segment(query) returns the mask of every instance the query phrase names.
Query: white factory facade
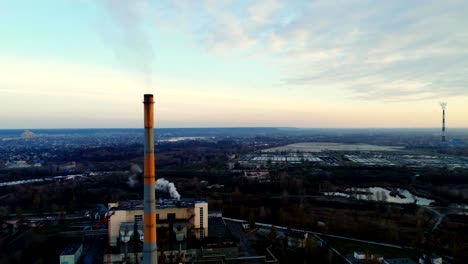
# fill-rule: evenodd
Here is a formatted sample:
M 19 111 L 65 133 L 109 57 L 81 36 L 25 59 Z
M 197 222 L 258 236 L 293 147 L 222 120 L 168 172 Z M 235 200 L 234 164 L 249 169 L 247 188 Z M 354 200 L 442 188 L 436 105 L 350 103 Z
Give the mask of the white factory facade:
M 204 201 L 166 199 L 164 200 L 159 200 L 156 205 L 156 221 L 157 229 L 173 229 L 177 240 L 182 241 L 190 236 L 194 236 L 198 239 L 201 240 L 208 235 L 208 203 Z M 127 201 L 108 204 L 109 210 L 109 229 L 110 245 L 115 246 L 124 239 L 125 234 L 130 226 L 136 225 L 138 234 L 143 242 L 143 205 L 142 201 L 135 200 L 133 201 Z

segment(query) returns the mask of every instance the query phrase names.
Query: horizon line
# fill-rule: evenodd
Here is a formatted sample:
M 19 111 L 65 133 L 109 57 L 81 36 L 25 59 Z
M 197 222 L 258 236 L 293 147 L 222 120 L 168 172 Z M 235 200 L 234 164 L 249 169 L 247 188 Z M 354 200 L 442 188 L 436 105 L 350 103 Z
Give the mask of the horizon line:
M 305 127 L 283 126 L 228 126 L 222 127 L 155 127 L 155 129 L 235 129 L 242 128 L 246 129 L 251 128 L 258 128 L 283 129 L 357 129 L 355 130 L 362 129 L 405 129 L 440 129 L 440 127 Z M 85 130 L 96 129 L 143 129 L 143 127 L 65 127 L 49 128 L 46 127 L 42 128 L 0 128 L 0 130 L 68 130 L 77 130 L 81 129 Z M 468 127 L 450 127 L 450 129 L 468 129 Z

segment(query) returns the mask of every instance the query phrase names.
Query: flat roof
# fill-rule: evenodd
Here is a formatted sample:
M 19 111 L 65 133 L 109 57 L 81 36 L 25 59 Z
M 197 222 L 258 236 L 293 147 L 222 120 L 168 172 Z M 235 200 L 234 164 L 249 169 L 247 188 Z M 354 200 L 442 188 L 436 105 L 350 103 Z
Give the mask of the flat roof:
M 156 209 L 177 208 L 191 208 L 195 206 L 197 204 L 204 203 L 208 203 L 205 201 L 199 201 L 194 199 L 188 198 L 178 200 L 176 199 L 157 199 L 155 206 L 156 206 Z M 119 201 L 118 205 L 117 210 L 143 210 L 143 201 L 141 200 L 130 200 L 128 201 Z
M 408 258 L 396 258 L 394 259 L 385 259 L 385 262 L 391 264 L 415 264 L 417 263 L 412 260 Z
M 217 237 L 215 238 L 221 237 L 226 238 L 230 238 L 232 237 L 226 226 L 223 218 L 221 217 L 211 217 L 213 218 L 208 218 L 208 231 L 209 237 Z
M 62 255 L 74 255 L 76 252 L 81 246 L 81 244 L 75 243 L 73 244 L 71 244 L 66 247 L 61 254 Z

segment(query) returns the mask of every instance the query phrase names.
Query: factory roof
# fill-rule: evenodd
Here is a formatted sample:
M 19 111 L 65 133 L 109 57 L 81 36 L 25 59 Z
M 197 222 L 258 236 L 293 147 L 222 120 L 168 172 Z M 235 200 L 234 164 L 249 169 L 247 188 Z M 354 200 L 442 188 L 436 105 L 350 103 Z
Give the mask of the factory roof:
M 208 203 L 205 201 L 198 201 L 194 199 L 186 198 L 184 199 L 179 199 L 181 200 L 173 199 L 161 199 L 157 200 L 156 204 L 156 208 L 158 209 L 175 208 L 190 208 L 195 206 L 195 204 L 204 203 Z M 118 202 L 118 206 L 114 209 L 121 210 L 142 210 L 143 208 L 143 201 L 141 200 L 130 200 L 126 201 L 122 201 Z
M 391 264 L 415 264 L 417 263 L 408 258 L 395 258 L 393 259 L 385 259 L 384 263 Z
M 73 244 L 71 244 L 66 247 L 61 254 L 62 255 L 74 255 L 76 252 L 81 246 L 81 244 L 75 243 Z
M 208 218 L 208 224 L 209 232 L 208 232 L 210 237 L 218 237 L 231 238 L 231 234 L 228 230 L 222 217 L 211 217 L 213 218 Z

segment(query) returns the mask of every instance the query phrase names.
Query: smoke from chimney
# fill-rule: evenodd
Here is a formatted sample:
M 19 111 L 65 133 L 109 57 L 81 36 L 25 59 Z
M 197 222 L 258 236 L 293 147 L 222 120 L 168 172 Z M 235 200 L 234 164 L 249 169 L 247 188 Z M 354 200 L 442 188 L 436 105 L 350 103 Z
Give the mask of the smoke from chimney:
M 121 60 L 127 65 L 134 67 L 140 73 L 145 86 L 145 90 L 150 90 L 152 81 L 151 76 L 152 70 L 153 52 L 150 38 L 144 29 L 145 20 L 148 15 L 149 5 L 149 1 L 113 0 L 104 0 L 100 1 L 109 14 L 111 19 L 115 22 L 117 28 L 114 30 L 107 28 L 103 30 L 104 37 L 108 43 L 112 43 L 116 57 Z M 118 44 L 122 45 L 124 50 L 118 49 Z
M 181 197 L 176 188 L 174 184 L 174 183 L 168 181 L 163 178 L 159 178 L 161 179 L 157 179 L 156 184 L 156 190 L 161 191 L 163 191 L 169 193 L 170 196 L 175 199 L 180 200 Z
M 128 178 L 127 184 L 132 188 L 138 183 L 137 176 L 139 174 L 143 172 L 141 168 L 136 164 L 132 164 L 131 168 L 130 169 L 130 175 Z

